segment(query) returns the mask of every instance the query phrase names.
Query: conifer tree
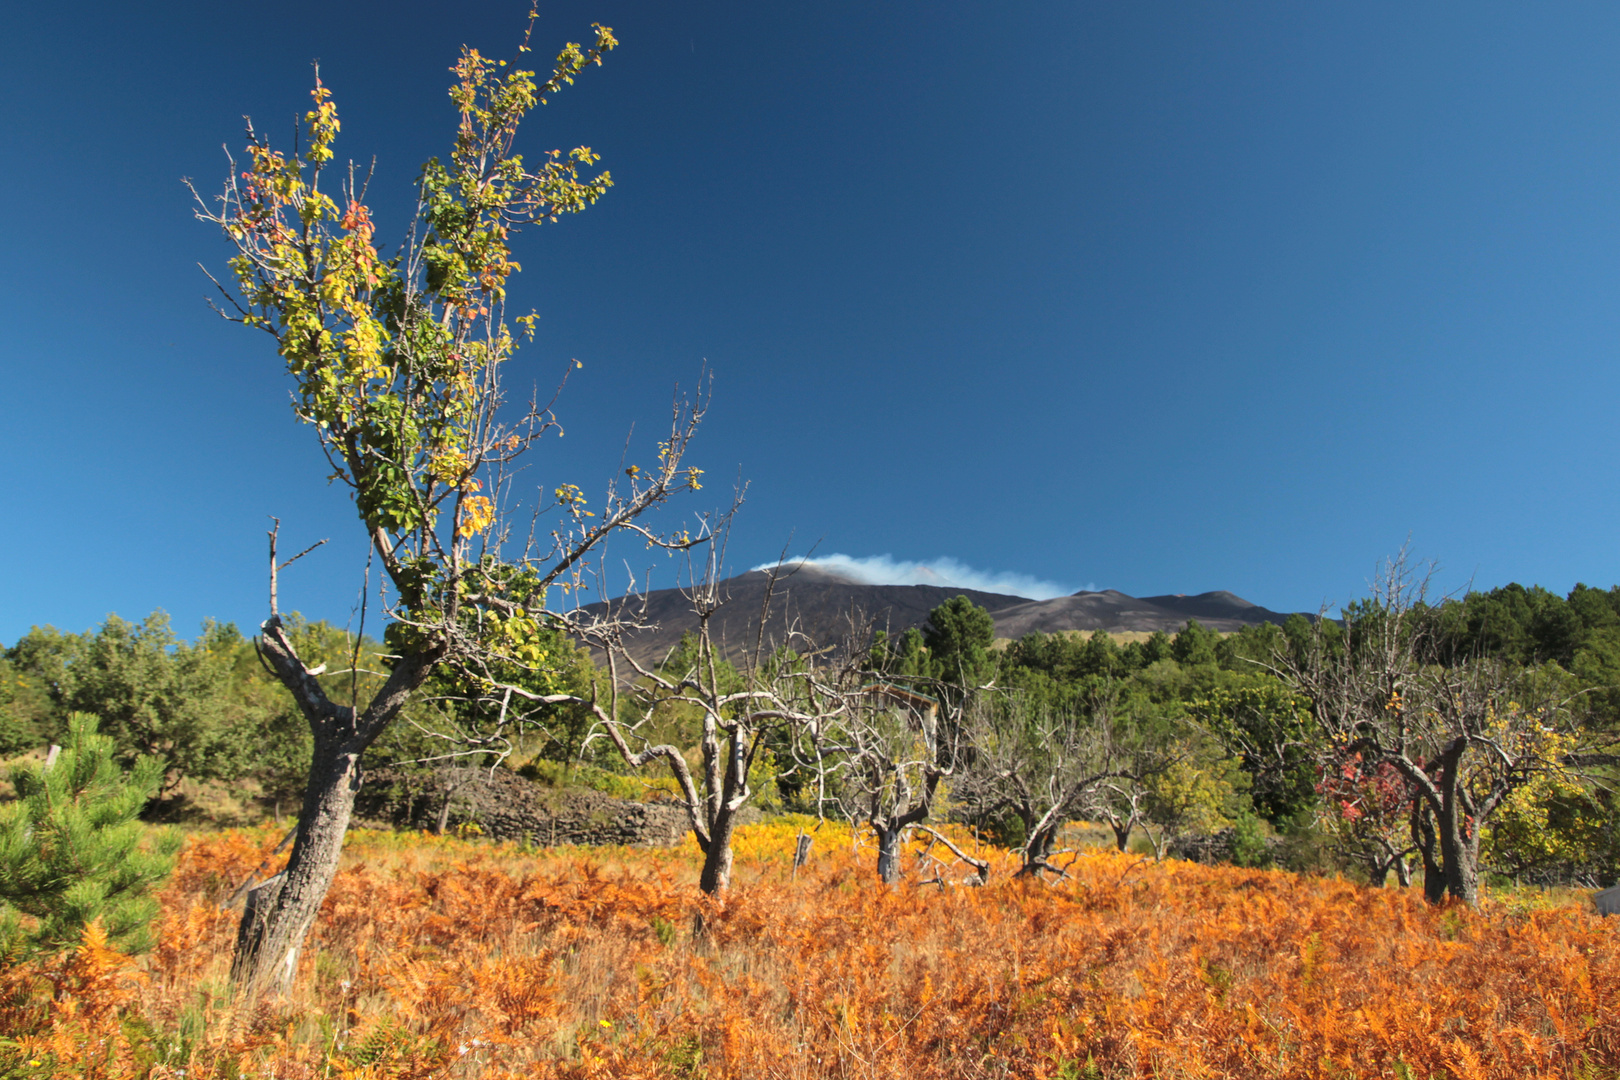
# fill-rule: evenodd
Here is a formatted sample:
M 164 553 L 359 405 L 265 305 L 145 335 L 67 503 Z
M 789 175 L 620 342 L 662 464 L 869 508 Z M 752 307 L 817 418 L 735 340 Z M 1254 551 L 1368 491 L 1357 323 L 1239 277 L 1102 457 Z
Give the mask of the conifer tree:
M 29 951 L 62 949 L 78 943 L 88 922 L 98 920 L 110 944 L 130 953 L 151 947 L 148 925 L 158 910 L 150 891 L 170 873 L 181 837 L 165 831 L 143 845 L 146 833 L 137 816 L 161 783 L 164 766 L 157 758 L 140 758 L 127 773 L 114 760 L 114 739 L 99 733 L 96 717 L 77 712 L 70 717 L 67 744 L 53 763 L 16 765 L 9 776 L 19 799 L 0 809 L 0 956 L 14 957 Z

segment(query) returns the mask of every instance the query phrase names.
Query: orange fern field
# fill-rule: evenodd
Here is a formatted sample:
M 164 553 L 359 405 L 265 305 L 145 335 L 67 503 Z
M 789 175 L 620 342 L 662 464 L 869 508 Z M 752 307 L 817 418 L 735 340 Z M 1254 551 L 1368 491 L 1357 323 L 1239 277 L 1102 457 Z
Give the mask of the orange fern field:
M 1605 1077 L 1620 1074 L 1620 952 L 1613 927 L 1577 908 L 1431 908 L 1410 891 L 1370 889 L 1334 879 L 1166 862 L 1101 851 L 1081 856 L 1057 884 L 993 876 L 989 886 L 876 885 L 870 854 L 823 838 L 807 866 L 792 873 L 793 829 L 765 824 L 739 836 L 736 884 L 719 906 L 698 896 L 696 853 L 616 849 L 530 851 L 460 840 L 360 832 L 352 836 L 292 996 L 236 1007 L 225 983 L 238 912 L 219 906 L 275 845 L 268 830 L 194 836 L 165 894 L 159 948 L 136 961 L 110 951 L 92 929 L 77 953 L 5 974 L 0 991 L 0 1075 L 317 1078 L 540 1077 L 588 1078 L 1127 1077 Z

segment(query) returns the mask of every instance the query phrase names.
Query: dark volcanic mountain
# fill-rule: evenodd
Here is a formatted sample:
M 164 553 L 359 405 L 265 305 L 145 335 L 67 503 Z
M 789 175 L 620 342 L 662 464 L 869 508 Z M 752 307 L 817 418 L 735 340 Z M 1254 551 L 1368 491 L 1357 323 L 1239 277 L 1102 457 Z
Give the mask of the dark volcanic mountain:
M 809 565 L 783 574 L 777 584 L 764 637 L 765 652 L 788 638 L 790 626 L 822 646 L 847 642 L 852 625 L 868 621 L 893 636 L 926 623 L 930 610 L 960 594 L 992 613 L 998 637 L 1016 638 L 1032 632 L 1087 631 L 1179 631 L 1191 617 L 1213 630 L 1231 631 L 1262 622 L 1282 623 L 1288 616 L 1254 605 L 1226 591 L 1136 599 L 1114 590 L 1087 592 L 1041 601 L 1015 596 L 928 585 L 869 585 Z M 725 657 L 735 663 L 744 662 L 753 652 L 769 575 L 753 570 L 720 583 L 723 605 L 711 620 L 711 630 Z M 648 593 L 644 618 L 657 627 L 632 638 L 631 651 L 641 663 L 656 662 L 676 646 L 684 632 L 698 625 L 685 595 L 677 588 Z
M 1282 624 L 1288 616 L 1251 603 L 1223 590 L 1190 596 L 1179 594 L 1136 599 L 1113 589 L 1101 592 L 1081 592 L 1070 596 L 1030 602 L 993 611 L 998 637 L 1017 638 L 1032 632 L 1051 633 L 1069 630 L 1135 631 L 1176 633 L 1192 618 L 1207 628 L 1227 632 L 1266 622 Z

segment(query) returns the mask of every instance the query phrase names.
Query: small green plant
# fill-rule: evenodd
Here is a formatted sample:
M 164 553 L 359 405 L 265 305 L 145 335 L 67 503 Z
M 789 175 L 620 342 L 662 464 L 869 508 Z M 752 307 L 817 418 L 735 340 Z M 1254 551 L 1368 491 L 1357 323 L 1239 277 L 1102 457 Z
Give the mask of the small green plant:
M 1204 961 L 1200 963 L 1201 975 L 1206 984 L 1210 987 L 1216 1002 L 1223 1002 L 1227 993 L 1234 981 L 1234 973 L 1228 968 L 1216 962 L 1210 961 Z
M 16 957 L 28 952 L 61 950 L 79 943 L 86 924 L 98 919 L 111 945 L 130 953 L 151 947 L 148 925 L 158 910 L 150 891 L 170 873 L 182 838 L 171 831 L 151 832 L 137 817 L 161 784 L 165 766 L 154 758 L 141 758 L 127 774 L 114 762 L 112 738 L 99 734 L 97 718 L 77 712 L 69 718 L 67 744 L 53 763 L 21 763 L 9 775 L 18 800 L 0 809 L 0 955 Z
M 1323 953 L 1321 932 L 1314 932 L 1307 937 L 1300 947 L 1301 970 L 1300 975 L 1301 982 L 1308 985 L 1314 981 Z
M 706 1075 L 702 1042 L 697 1036 L 689 1035 L 679 1039 L 663 1054 L 664 1062 L 681 1076 L 694 1078 Z
M 1251 812 L 1243 811 L 1234 818 L 1231 851 L 1232 863 L 1244 867 L 1260 867 L 1266 865 L 1271 861 L 1263 825 L 1258 816 Z

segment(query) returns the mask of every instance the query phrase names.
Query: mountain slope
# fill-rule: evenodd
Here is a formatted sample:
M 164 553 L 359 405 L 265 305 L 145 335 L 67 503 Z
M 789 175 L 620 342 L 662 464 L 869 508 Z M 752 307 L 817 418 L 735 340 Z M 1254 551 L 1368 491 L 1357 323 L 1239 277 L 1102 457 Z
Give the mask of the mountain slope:
M 1191 617 L 1213 630 L 1229 631 L 1264 622 L 1282 623 L 1288 616 L 1250 603 L 1226 591 L 1136 598 L 1114 590 L 1087 592 L 1041 601 L 1016 596 L 929 585 L 870 585 L 808 565 L 783 574 L 777 583 L 763 637 L 764 653 L 787 640 L 792 629 L 821 646 L 847 643 L 852 627 L 869 623 L 893 636 L 926 623 L 929 611 L 959 594 L 991 612 L 998 637 L 1016 638 L 1032 632 L 1091 631 L 1179 631 Z M 751 656 L 760 637 L 759 617 L 769 579 L 765 572 L 751 571 L 720 583 L 723 605 L 711 620 L 711 631 L 727 660 L 741 664 Z M 644 598 L 644 619 L 657 627 L 636 635 L 630 642 L 632 654 L 643 664 L 656 662 L 675 648 L 684 632 L 697 629 L 687 596 L 678 588 L 653 591 Z

